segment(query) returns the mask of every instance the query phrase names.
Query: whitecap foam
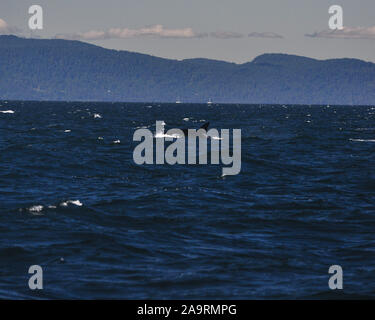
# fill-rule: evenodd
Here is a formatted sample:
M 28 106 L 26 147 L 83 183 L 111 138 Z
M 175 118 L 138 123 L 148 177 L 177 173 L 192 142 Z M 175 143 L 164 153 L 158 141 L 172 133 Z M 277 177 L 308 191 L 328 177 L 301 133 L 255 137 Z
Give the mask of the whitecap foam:
M 173 134 L 171 135 L 169 134 L 158 133 L 154 135 L 154 138 L 175 138 L 173 139 L 179 138 L 183 138 L 184 136 L 185 135 Z M 205 137 L 210 138 L 214 140 L 222 140 L 224 139 L 218 136 L 210 136 L 204 135 Z
M 115 140 L 114 139 L 113 144 L 119 144 L 122 142 L 119 140 Z
M 375 142 L 375 139 L 349 139 L 350 141 L 357 142 Z
M 100 115 L 101 114 L 95 113 L 94 116 L 94 118 L 99 118 L 99 119 L 103 117 Z
M 64 130 L 64 133 L 68 133 L 72 131 L 70 130 Z
M 180 138 L 181 136 L 182 135 L 176 134 L 171 135 L 164 133 L 164 132 L 163 128 L 161 132 L 156 132 L 156 135 L 155 133 L 154 138 Z M 161 121 L 160 125 L 164 127 L 167 124 L 163 121 Z
M 375 130 L 375 128 L 359 128 L 355 129 L 355 131 L 371 131 Z
M 191 120 L 187 117 L 182 119 L 184 120 L 182 121 L 187 121 Z
M 40 213 L 43 209 L 44 207 L 41 205 L 37 205 L 33 206 L 29 208 L 28 207 L 28 211 L 34 214 Z
M 181 138 L 182 136 L 178 134 L 174 134 L 172 135 L 167 134 L 157 133 L 157 134 L 153 136 L 156 138 Z
M 10 110 L 5 110 L 1 111 L 0 109 L 0 113 L 9 114 L 14 114 L 15 112 L 16 111 Z
M 78 206 L 83 206 L 83 204 L 84 203 L 80 202 L 80 200 L 67 200 L 69 201 L 62 202 L 60 205 L 60 206 L 65 207 L 66 207 L 70 204 L 72 204 Z
M 77 206 L 83 206 L 83 203 L 78 200 L 74 200 L 73 202 L 72 200 L 68 202 Z

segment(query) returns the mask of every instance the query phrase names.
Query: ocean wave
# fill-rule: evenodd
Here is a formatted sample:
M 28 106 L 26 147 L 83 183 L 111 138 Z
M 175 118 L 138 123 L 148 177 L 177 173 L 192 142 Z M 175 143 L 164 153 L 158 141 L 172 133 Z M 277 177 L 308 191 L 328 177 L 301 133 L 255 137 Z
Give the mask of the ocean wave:
M 20 278 L 27 276 L 27 266 L 34 264 L 48 267 L 48 289 L 38 296 L 45 299 L 93 298 L 151 298 L 158 292 L 165 297 L 185 298 L 195 296 L 202 298 L 284 298 L 320 293 L 322 269 L 318 266 L 332 265 L 331 260 L 340 261 L 356 274 L 363 275 L 353 280 L 353 290 L 374 297 L 374 286 L 369 286 L 374 269 L 370 266 L 373 243 L 369 237 L 375 225 L 372 194 L 374 190 L 371 168 L 374 123 L 363 108 L 353 107 L 338 108 L 336 117 L 329 109 L 301 106 L 288 108 L 229 105 L 210 110 L 194 104 L 179 108 L 166 104 L 147 111 L 138 104 L 94 104 L 92 113 L 72 114 L 78 108 L 85 110 L 89 103 L 82 104 L 42 102 L 13 102 L 0 110 L 14 109 L 16 115 L 0 115 L 4 124 L 0 129 L 1 161 L 0 182 L 2 189 L 0 231 L 5 241 L 0 249 L 1 273 L 0 297 L 8 298 L 17 293 L 33 298 L 37 297 Z M 235 176 L 222 176 L 222 168 L 231 165 L 136 165 L 133 160 L 134 145 L 132 138 L 136 126 L 148 125 L 154 136 L 156 119 L 164 119 L 170 126 L 200 128 L 198 121 L 214 123 L 219 132 L 214 139 L 221 138 L 220 128 L 242 128 L 241 173 Z M 213 145 L 220 144 L 215 139 L 207 143 L 207 159 L 209 163 Z M 242 282 L 256 278 L 251 290 Z M 266 289 L 262 281 L 265 271 L 269 275 Z M 296 274 L 302 279 L 296 284 L 289 282 Z M 74 286 L 60 286 L 61 279 Z M 94 119 L 95 112 L 103 115 L 103 119 Z M 121 139 L 121 145 L 111 144 L 115 139 Z M 85 278 L 82 283 L 81 274 L 76 270 L 83 270 Z M 86 115 L 86 121 L 79 120 L 81 115 Z M 72 133 L 61 134 L 71 128 Z M 280 271 L 285 278 L 280 280 Z M 206 277 L 207 272 L 215 276 Z M 282 119 L 290 114 L 289 120 Z M 110 125 L 100 125 L 104 121 Z

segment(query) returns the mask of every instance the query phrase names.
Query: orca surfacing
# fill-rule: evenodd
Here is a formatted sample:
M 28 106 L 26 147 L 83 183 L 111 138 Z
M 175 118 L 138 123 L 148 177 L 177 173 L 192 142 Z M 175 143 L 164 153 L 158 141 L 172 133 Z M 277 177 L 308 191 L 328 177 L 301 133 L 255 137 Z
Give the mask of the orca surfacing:
M 203 129 L 203 130 L 207 131 L 208 128 L 210 124 L 210 122 L 206 122 L 206 123 L 202 125 L 199 129 Z M 184 128 L 180 130 L 183 132 L 183 133 L 185 137 L 188 136 L 188 131 L 189 129 L 188 128 Z

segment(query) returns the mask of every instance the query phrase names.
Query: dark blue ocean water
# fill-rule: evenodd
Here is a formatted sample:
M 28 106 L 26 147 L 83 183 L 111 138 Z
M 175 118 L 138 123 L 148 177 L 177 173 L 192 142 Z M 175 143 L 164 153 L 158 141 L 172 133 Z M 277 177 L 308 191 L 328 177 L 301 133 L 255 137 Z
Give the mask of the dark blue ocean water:
M 375 172 L 375 107 L 311 106 L 212 105 L 99 103 L 7 102 L 2 101 L 0 110 L 13 110 L 14 114 L 0 112 L 0 298 L 166 298 L 185 299 L 312 298 L 375 297 Z M 140 127 L 154 128 L 155 120 L 164 120 L 169 127 L 198 127 L 207 120 L 215 128 L 242 129 L 242 172 L 236 176 L 221 176 L 222 165 L 156 165 L 140 166 L 133 163 L 133 132 Z M 341 265 L 344 272 L 344 291 L 335 292 L 328 289 L 328 270 L 331 265 Z M 44 269 L 44 290 L 37 292 L 28 289 L 28 267 L 39 264 Z

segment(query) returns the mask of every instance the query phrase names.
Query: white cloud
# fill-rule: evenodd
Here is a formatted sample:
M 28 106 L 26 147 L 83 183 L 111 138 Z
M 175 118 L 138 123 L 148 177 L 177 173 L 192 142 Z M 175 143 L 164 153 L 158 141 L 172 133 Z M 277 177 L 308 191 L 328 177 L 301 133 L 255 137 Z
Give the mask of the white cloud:
M 279 39 L 283 38 L 283 36 L 273 32 L 253 32 L 249 34 L 248 33 L 248 37 L 262 38 L 266 38 Z
M 20 30 L 18 28 L 7 25 L 9 24 L 6 21 L 0 18 L 0 35 L 16 34 L 20 33 Z
M 61 39 L 82 40 L 92 40 L 115 39 L 122 39 L 138 37 L 146 36 L 150 36 L 164 38 L 195 38 L 204 37 L 208 34 L 194 32 L 192 28 L 172 29 L 168 29 L 159 24 L 160 25 L 155 25 L 138 29 L 120 28 L 112 28 L 106 31 L 96 31 L 94 30 L 82 33 L 64 34 L 59 34 L 54 37 Z
M 279 39 L 283 38 L 283 36 L 273 32 L 253 32 L 249 34 L 248 33 L 248 37 L 262 38 L 266 38 Z
M 345 27 L 341 30 L 325 30 L 318 32 L 317 32 L 310 34 L 305 34 L 306 37 L 319 38 L 331 38 L 354 39 L 375 39 L 375 26 L 371 27 L 357 27 L 355 28 Z
M 0 29 L 6 28 L 7 26 L 7 24 L 4 20 L 0 18 Z
M 243 38 L 243 34 L 235 32 L 230 32 L 220 31 L 216 31 L 218 32 L 214 32 L 210 33 L 210 36 L 215 38 L 224 39 L 241 38 Z
M 93 30 L 86 32 L 82 32 L 67 34 L 58 34 L 54 37 L 59 39 L 82 40 L 93 40 L 116 39 L 124 39 L 150 36 L 148 37 L 169 38 L 175 38 L 186 39 L 211 37 L 221 39 L 237 39 L 245 37 L 242 33 L 226 31 L 219 31 L 208 33 L 200 33 L 196 32 L 191 28 L 169 29 L 160 24 L 155 25 L 137 29 L 121 28 L 112 28 L 104 31 L 98 30 Z M 248 35 L 249 37 L 266 38 L 282 38 L 284 37 L 273 32 L 262 32 L 264 33 L 253 32 Z
M 9 28 L 7 22 L 2 19 L 0 19 L 0 34 L 4 34 L 7 33 L 8 29 Z

